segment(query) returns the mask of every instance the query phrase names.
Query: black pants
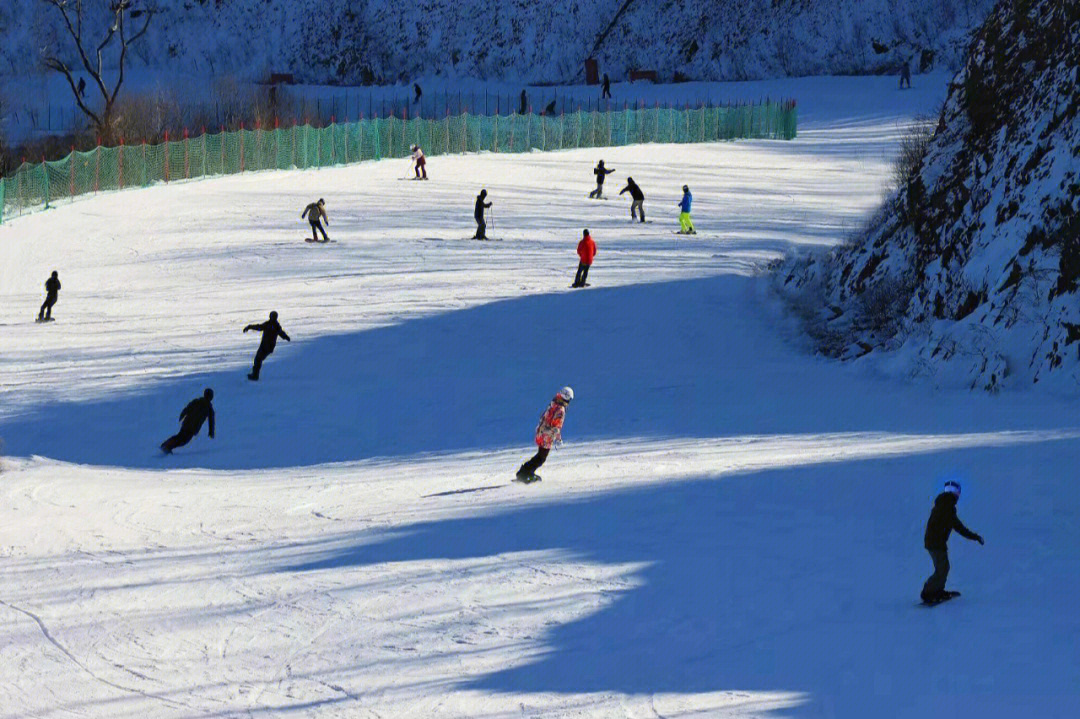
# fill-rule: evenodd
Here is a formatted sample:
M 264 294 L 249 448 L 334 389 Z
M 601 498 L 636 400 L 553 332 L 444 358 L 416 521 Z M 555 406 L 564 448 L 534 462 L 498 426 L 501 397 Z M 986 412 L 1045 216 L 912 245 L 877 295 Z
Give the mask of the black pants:
M 251 377 L 254 379 L 258 379 L 260 374 L 261 368 L 264 361 L 273 351 L 273 349 L 268 349 L 260 346 L 255 356 Z
M 931 599 L 939 595 L 944 591 L 948 574 L 950 569 L 950 565 L 948 557 L 947 549 L 939 550 L 928 550 L 934 565 L 934 572 L 927 580 L 924 585 L 921 595 L 923 599 Z
M 603 183 L 602 181 L 598 181 L 596 189 L 589 194 L 589 198 L 600 198 L 602 195 Z
M 57 301 L 57 296 L 53 294 L 48 294 L 44 302 L 39 311 L 39 318 L 43 318 L 47 319 L 51 318 L 51 309 Z
M 536 470 L 540 468 L 544 463 L 549 455 L 550 449 L 542 447 L 539 447 L 535 455 L 529 460 L 522 465 L 518 471 L 518 475 L 523 476 L 529 476 L 535 474 Z
M 910 75 L 901 74 L 900 81 L 900 87 L 902 90 L 905 86 L 909 89 L 911 88 L 911 84 Z
M 328 238 L 326 233 L 319 220 L 315 220 L 310 223 L 311 225 L 313 236 L 313 240 L 318 241 L 318 232 L 322 234 L 324 242 L 328 242 Z
M 602 99 L 609 99 L 613 96 L 611 96 L 610 88 L 606 86 L 603 87 L 602 95 Z
M 645 223 L 645 214 L 643 206 L 643 200 L 633 200 L 631 206 L 630 211 L 632 219 L 637 219 L 637 213 L 640 212 L 640 222 Z
M 177 434 L 169 438 L 162 443 L 161 447 L 164 451 L 169 452 L 178 447 L 186 445 L 201 430 L 201 423 L 197 424 L 185 422 Z
M 415 173 L 417 178 L 427 179 L 426 169 L 426 165 L 418 164 L 415 167 Z
M 475 233 L 474 239 L 486 239 L 486 224 L 485 220 L 481 216 L 476 218 L 477 226 L 476 235 Z
M 583 287 L 586 282 L 589 270 L 591 266 L 584 263 L 579 263 L 579 264 L 573 285 L 573 287 Z

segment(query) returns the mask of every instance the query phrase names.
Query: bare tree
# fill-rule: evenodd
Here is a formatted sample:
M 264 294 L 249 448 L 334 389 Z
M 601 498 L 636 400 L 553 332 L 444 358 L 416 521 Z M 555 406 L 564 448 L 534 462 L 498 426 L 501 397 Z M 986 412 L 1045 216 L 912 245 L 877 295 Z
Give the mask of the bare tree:
M 93 41 L 84 36 L 84 0 L 41 0 L 57 10 L 78 54 L 81 65 L 99 91 L 103 101 L 101 110 L 97 111 L 88 106 L 75 80 L 71 67 L 60 57 L 60 53 L 47 50 L 43 59 L 46 67 L 62 74 L 68 82 L 77 105 L 93 124 L 103 141 L 112 142 L 115 103 L 124 79 L 128 48 L 145 34 L 155 13 L 154 9 L 132 10 L 132 0 L 101 0 L 106 6 L 109 24 L 100 42 L 93 48 Z M 105 53 L 113 48 L 118 50 L 115 82 L 109 88 L 105 78 Z M 127 20 L 135 21 L 142 17 L 142 24 L 132 35 L 128 35 Z

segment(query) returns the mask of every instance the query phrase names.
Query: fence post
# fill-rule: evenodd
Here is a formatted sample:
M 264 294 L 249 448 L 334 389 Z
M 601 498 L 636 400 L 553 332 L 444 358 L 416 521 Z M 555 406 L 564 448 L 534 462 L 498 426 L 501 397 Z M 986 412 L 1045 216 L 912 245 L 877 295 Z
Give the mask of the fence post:
M 190 166 L 189 143 L 189 136 L 188 129 L 184 128 L 184 152 L 185 174 L 185 179 L 190 179 Z
M 244 123 L 241 121 L 238 136 L 240 140 L 240 171 L 241 173 L 245 171 L 245 152 Z
M 202 140 L 202 175 L 204 178 L 207 174 L 207 134 L 206 127 L 203 125 L 201 138 Z
M 47 167 L 44 155 L 42 155 L 40 168 L 41 167 L 43 175 L 43 183 L 45 190 L 45 204 L 44 209 L 49 209 L 50 205 L 50 191 Z
M 75 164 L 76 162 L 75 149 L 74 145 L 71 145 L 71 151 L 69 155 L 69 173 L 70 177 L 69 184 L 69 195 L 74 198 L 75 194 Z
M 124 157 L 124 140 L 122 136 L 120 140 L 118 160 L 118 181 L 119 189 L 124 189 L 123 161 Z
M 145 187 L 148 183 L 147 165 L 146 158 L 146 142 L 145 137 L 142 142 L 142 158 L 143 176 L 142 185 Z
M 331 165 L 336 165 L 336 116 L 332 115 L 330 127 L 331 135 Z
M 164 135 L 165 155 L 165 180 L 168 184 L 170 177 L 170 160 L 169 162 L 170 152 L 168 136 L 168 131 L 165 131 Z

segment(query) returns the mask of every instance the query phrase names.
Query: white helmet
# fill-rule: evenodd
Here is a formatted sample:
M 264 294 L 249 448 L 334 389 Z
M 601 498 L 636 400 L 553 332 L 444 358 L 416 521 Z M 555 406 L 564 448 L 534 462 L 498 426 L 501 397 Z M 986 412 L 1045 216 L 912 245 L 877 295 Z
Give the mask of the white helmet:
M 574 400 L 574 393 L 571 387 L 565 386 L 560 389 L 557 396 L 568 402 Z

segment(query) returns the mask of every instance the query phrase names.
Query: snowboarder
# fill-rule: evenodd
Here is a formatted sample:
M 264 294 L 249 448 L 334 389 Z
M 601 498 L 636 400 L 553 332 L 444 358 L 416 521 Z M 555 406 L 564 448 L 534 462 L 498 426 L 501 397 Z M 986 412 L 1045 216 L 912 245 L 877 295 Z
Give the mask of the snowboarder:
M 911 79 L 910 60 L 904 60 L 900 69 L 900 89 L 904 89 L 906 84 L 907 89 L 911 89 Z
M 200 431 L 204 423 L 209 419 L 209 436 L 212 440 L 215 436 L 215 417 L 212 402 L 214 394 L 212 388 L 206 388 L 202 397 L 197 397 L 188 404 L 180 414 L 179 420 L 182 424 L 179 432 L 166 440 L 159 446 L 165 454 L 171 454 L 174 449 L 186 445 Z
M 277 311 L 271 311 L 267 322 L 259 324 L 250 324 L 243 329 L 244 333 L 253 330 L 262 331 L 262 338 L 255 357 L 252 372 L 247 376 L 251 381 L 258 381 L 263 362 L 275 349 L 278 336 L 291 343 L 290 337 L 284 331 L 278 321 L 278 315 Z
M 926 581 L 921 593 L 921 599 L 928 604 L 935 604 L 958 595 L 960 593 L 946 591 L 945 586 L 950 566 L 948 558 L 947 543 L 950 534 L 954 529 L 962 536 L 983 545 L 984 541 L 980 535 L 969 530 L 958 518 L 956 508 L 961 489 L 958 481 L 950 480 L 944 483 L 944 491 L 937 496 L 925 529 L 924 545 L 931 557 L 934 567 L 934 572 Z
M 421 87 L 418 83 L 414 83 L 414 87 L 413 87 L 415 95 L 413 103 L 415 104 L 420 103 L 422 96 L 422 91 Z
M 472 239 L 482 240 L 486 239 L 486 223 L 484 217 L 484 210 L 492 206 L 492 202 L 484 202 L 487 195 L 486 189 L 482 189 L 476 200 L 474 211 L 474 218 L 477 223 L 477 228 L 476 233 Z
M 80 77 L 77 87 L 77 94 L 80 99 L 84 97 L 85 92 L 86 84 L 85 78 Z
M 579 264 L 572 288 L 579 288 L 589 286 L 586 282 L 589 270 L 597 252 L 596 245 L 590 234 L 588 229 L 584 229 L 582 238 L 579 242 L 577 248 L 577 253 L 579 256 Z
M 47 293 L 46 298 L 40 309 L 37 319 L 38 322 L 45 322 L 52 321 L 51 310 L 57 301 L 59 292 L 61 288 L 61 284 L 58 278 L 58 272 L 54 270 L 44 284 Z
M 538 447 L 536 454 L 519 468 L 516 474 L 516 480 L 526 483 L 541 480 L 540 476 L 536 474 L 536 470 L 544 464 L 552 447 L 559 447 L 562 443 L 561 432 L 564 422 L 566 408 L 575 396 L 571 387 L 567 386 L 559 390 L 549 406 L 544 412 L 536 429 L 535 441 Z
M 329 224 L 328 218 L 325 209 L 325 201 L 321 197 L 317 202 L 311 203 L 306 207 L 301 216 L 302 218 L 307 217 L 312 229 L 313 237 L 312 242 L 318 242 L 318 233 L 321 233 L 323 237 L 323 242 L 330 242 L 320 220 L 325 220 L 327 225 Z
M 613 173 L 615 169 L 606 169 L 603 161 L 601 158 L 593 172 L 596 177 L 596 189 L 589 193 L 589 198 L 601 199 L 602 195 L 603 185 L 607 175 Z
M 556 102 L 557 102 L 554 98 L 545 108 L 545 110 L 540 114 L 543 116 L 554 116 L 556 113 Z
M 610 80 L 608 74 L 604 72 L 602 80 L 602 99 L 611 99 Z
M 683 185 L 683 197 L 678 204 L 680 208 L 680 213 L 679 217 L 680 229 L 679 234 L 697 234 L 690 216 L 692 201 L 692 195 L 687 185 Z
M 411 155 L 414 165 L 416 179 L 428 180 L 426 172 L 426 159 L 422 150 L 418 145 L 412 145 L 411 150 L 413 155 Z
M 528 97 L 525 89 L 522 89 L 520 96 L 520 101 L 518 114 L 521 115 L 527 114 L 528 110 Z
M 640 222 L 645 223 L 645 215 L 643 207 L 644 196 L 639 186 L 633 181 L 632 177 L 628 177 L 626 186 L 619 192 L 619 196 L 629 191 L 632 199 L 630 210 L 632 220 L 638 217 L 637 213 L 640 211 Z

